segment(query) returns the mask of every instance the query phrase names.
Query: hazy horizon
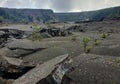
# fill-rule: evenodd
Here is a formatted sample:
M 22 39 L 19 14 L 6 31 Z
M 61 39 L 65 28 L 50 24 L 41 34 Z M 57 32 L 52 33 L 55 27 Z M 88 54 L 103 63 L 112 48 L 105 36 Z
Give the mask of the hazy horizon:
M 107 8 L 113 7 L 120 6 L 120 0 L 100 0 L 102 1 L 98 0 L 100 1 L 96 0 L 34 0 L 36 1 L 30 0 L 0 0 L 0 7 L 10 8 L 25 9 L 23 8 L 32 9 L 51 9 L 55 12 L 75 12 L 90 11 L 97 10 Z

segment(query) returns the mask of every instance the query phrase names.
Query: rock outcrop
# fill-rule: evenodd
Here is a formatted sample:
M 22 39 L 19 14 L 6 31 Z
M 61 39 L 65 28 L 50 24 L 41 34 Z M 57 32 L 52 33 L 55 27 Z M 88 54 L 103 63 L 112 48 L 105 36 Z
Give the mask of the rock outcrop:
M 55 83 L 56 82 L 58 84 L 60 84 L 62 80 L 62 76 L 63 78 L 64 74 L 66 71 L 63 70 L 68 70 L 70 69 L 68 68 L 69 69 L 65 69 L 65 66 L 63 65 L 68 65 L 70 61 L 69 59 L 68 61 L 68 55 L 69 54 L 63 55 L 55 58 L 40 65 L 37 65 L 35 68 L 28 72 L 24 75 L 21 77 L 15 80 L 12 84 L 37 84 L 35 83 L 40 84 L 46 84 L 42 82 L 44 81 L 41 82 L 43 83 L 39 83 L 42 81 L 39 81 L 45 78 L 50 75 L 53 77 Z M 63 71 L 65 72 L 64 73 L 59 73 L 61 72 Z M 52 83 L 46 83 L 49 84 L 54 84 Z M 59 69 L 60 72 L 58 72 Z
M 42 22 L 55 21 L 56 20 L 54 14 L 52 10 L 48 9 L 14 9 L 4 8 L 0 8 L 0 16 L 4 17 L 4 22 L 27 22 L 25 23 L 30 22 Z

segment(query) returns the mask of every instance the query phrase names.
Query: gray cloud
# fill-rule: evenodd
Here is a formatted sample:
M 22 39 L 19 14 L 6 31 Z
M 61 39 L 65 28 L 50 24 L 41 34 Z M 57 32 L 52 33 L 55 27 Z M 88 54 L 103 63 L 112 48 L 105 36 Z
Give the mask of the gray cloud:
M 0 0 L 0 6 L 3 7 L 18 8 L 33 8 L 48 9 L 52 9 L 57 12 L 63 12 L 78 11 L 86 11 L 100 9 L 110 7 L 116 6 L 120 6 L 120 0 Z
M 52 4 L 51 2 L 51 7 L 56 11 L 69 11 L 74 8 L 73 2 L 76 0 L 51 0 Z

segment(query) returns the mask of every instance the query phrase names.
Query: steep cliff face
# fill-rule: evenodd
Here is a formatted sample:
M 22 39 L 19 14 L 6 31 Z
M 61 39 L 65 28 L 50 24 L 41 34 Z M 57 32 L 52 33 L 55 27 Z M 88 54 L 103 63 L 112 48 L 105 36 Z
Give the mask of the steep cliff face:
M 0 17 L 1 15 L 4 19 L 4 21 L 9 22 L 41 22 L 54 21 L 55 19 L 55 17 L 53 11 L 49 9 L 12 9 L 4 8 L 0 8 Z
M 120 5 L 119 7 L 115 7 L 103 9 L 94 11 L 77 12 L 65 13 L 54 13 L 52 10 L 48 9 L 12 9 L 4 8 L 0 8 L 0 17 L 2 17 L 5 19 L 2 21 L 9 22 L 41 22 L 56 21 L 62 21 L 60 22 L 67 21 L 100 21 L 107 18 L 120 17 Z M 1 23 L 1 18 L 0 21 Z
M 87 20 L 96 21 L 100 21 L 107 18 L 116 17 L 120 17 L 120 6 L 118 7 L 113 7 L 99 10 L 93 11 L 78 12 L 74 12 L 73 14 L 73 12 L 67 13 L 55 13 L 56 19 L 57 17 L 59 21 L 89 21 Z

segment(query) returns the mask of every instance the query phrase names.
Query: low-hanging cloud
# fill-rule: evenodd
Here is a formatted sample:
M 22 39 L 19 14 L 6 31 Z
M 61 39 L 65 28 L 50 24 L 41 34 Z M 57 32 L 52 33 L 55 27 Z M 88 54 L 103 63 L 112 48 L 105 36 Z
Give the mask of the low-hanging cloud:
M 95 10 L 104 8 L 116 6 L 120 6 L 120 0 L 0 0 L 0 7 L 4 7 L 17 8 L 31 8 L 46 9 L 51 9 L 55 11 L 56 12 L 68 12 L 75 11 L 73 12 L 78 11 L 84 11 Z
M 58 10 L 61 11 L 72 11 L 70 10 L 74 8 L 73 2 L 76 0 L 51 0 L 52 2 L 50 6 L 56 11 Z

